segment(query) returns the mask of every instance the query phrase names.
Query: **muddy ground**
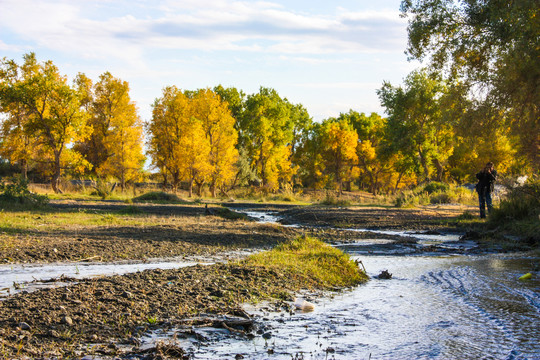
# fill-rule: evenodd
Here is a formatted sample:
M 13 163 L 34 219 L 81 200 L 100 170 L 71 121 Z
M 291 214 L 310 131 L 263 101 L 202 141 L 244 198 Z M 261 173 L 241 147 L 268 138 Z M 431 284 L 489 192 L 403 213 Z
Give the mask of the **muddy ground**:
M 284 300 L 290 300 L 293 292 L 313 285 L 305 279 L 292 279 L 279 273 L 228 263 L 169 270 L 149 270 L 126 275 L 84 280 L 63 287 L 13 295 L 0 302 L 0 358 L 78 358 L 91 354 L 114 358 L 189 358 L 180 348 L 157 347 L 143 350 L 138 342 L 141 334 L 153 328 L 186 328 L 180 336 L 198 336 L 191 326 L 195 322 L 205 322 L 245 336 L 261 336 L 249 317 L 239 308 L 243 302 L 272 297 L 277 310 L 289 311 Z M 234 208 L 266 208 L 280 212 L 286 223 L 297 223 L 320 226 L 318 230 L 283 227 L 271 224 L 257 224 L 244 218 L 228 219 L 231 215 L 212 204 L 207 210 L 204 205 L 196 206 L 77 202 L 53 202 L 51 212 L 87 211 L 125 213 L 125 217 L 148 217 L 157 224 L 141 227 L 108 225 L 58 229 L 43 231 L 38 227 L 30 231 L 1 234 L 0 258 L 5 263 L 73 261 L 87 260 L 102 261 L 175 257 L 218 254 L 229 250 L 249 248 L 255 249 L 268 248 L 307 232 L 315 232 L 325 241 L 347 240 L 350 234 L 321 228 L 327 225 L 358 228 L 431 229 L 448 225 L 447 220 L 463 213 L 463 207 L 430 208 L 418 210 L 361 207 L 351 208 L 297 207 L 289 205 L 227 204 Z M 215 320 L 218 315 L 235 315 L 234 321 Z M 355 232 L 355 238 L 363 236 Z

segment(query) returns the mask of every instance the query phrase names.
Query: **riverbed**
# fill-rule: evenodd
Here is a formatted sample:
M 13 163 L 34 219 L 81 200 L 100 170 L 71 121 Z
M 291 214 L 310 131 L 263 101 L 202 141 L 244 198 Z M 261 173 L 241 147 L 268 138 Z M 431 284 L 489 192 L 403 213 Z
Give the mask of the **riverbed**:
M 312 312 L 268 309 L 263 305 L 255 306 L 245 305 L 245 310 L 253 317 L 256 331 L 250 336 L 221 329 L 199 327 L 191 329 L 192 336 L 178 336 L 182 331 L 169 327 L 162 329 L 154 327 L 139 338 L 139 349 L 151 348 L 157 342 L 172 343 L 182 347 L 192 359 L 429 359 L 540 359 L 540 282 L 538 278 L 539 257 L 530 253 L 496 254 L 478 254 L 476 242 L 460 240 L 461 234 L 416 230 L 327 227 L 328 231 L 347 231 L 346 241 L 332 241 L 333 245 L 348 253 L 364 267 L 371 279 L 367 284 L 325 296 L 303 293 L 299 294 L 315 305 Z M 34 290 L 38 288 L 71 284 L 81 278 L 138 272 L 148 269 L 167 269 L 225 260 L 207 257 L 195 259 L 159 259 L 134 262 L 98 263 L 94 264 L 68 263 L 21 265 L 6 265 L 0 268 L 1 288 L 0 297 L 17 292 Z M 253 210 L 247 214 L 258 222 L 276 224 L 281 220 L 279 213 Z M 315 228 L 325 235 L 325 227 L 293 223 L 287 224 L 308 231 Z M 377 279 L 383 269 L 392 274 L 391 279 Z M 533 272 L 532 280 L 518 280 L 522 274 Z M 137 293 L 123 292 L 120 296 L 133 300 Z M 251 250 L 245 250 L 232 258 L 245 257 Z M 88 356 L 84 359 L 110 359 L 105 357 Z M 126 344 L 126 351 L 138 347 Z M 174 281 L 165 276 L 167 286 Z M 48 278 L 60 278 L 49 284 Z

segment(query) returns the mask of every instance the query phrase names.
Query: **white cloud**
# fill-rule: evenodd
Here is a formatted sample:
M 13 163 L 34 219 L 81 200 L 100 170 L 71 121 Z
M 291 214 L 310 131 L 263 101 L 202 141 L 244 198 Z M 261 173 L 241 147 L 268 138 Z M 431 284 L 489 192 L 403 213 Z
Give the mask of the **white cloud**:
M 269 2 L 248 2 L 217 0 L 164 1 L 154 7 L 162 10 L 156 14 L 136 17 L 125 10 L 124 16 L 108 16 L 106 2 L 100 2 L 102 14 L 98 20 L 85 15 L 90 9 L 92 2 L 73 1 L 75 2 L 58 1 L 39 2 L 27 0 L 4 0 L 0 17 L 1 26 L 22 38 L 33 42 L 41 47 L 80 54 L 85 57 L 105 58 L 110 57 L 124 59 L 130 63 L 136 62 L 149 49 L 170 49 L 216 51 L 223 50 L 311 54 L 390 51 L 394 49 L 397 41 L 402 41 L 403 37 L 396 37 L 394 33 L 402 30 L 405 26 L 396 12 L 352 12 L 340 11 L 332 16 L 319 14 L 301 14 L 286 10 L 280 5 Z M 257 42 L 246 45 L 241 42 Z

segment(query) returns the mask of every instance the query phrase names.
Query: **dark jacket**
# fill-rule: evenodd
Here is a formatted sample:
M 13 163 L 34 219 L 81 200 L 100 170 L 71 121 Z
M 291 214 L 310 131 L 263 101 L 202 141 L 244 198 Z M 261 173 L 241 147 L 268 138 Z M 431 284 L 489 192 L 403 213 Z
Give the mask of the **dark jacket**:
M 484 170 L 476 174 L 476 176 L 479 181 L 477 185 L 476 186 L 476 191 L 479 193 L 483 191 L 493 192 L 494 188 L 494 183 L 496 179 L 497 175 L 497 171 L 492 169 L 491 173 L 488 172 Z

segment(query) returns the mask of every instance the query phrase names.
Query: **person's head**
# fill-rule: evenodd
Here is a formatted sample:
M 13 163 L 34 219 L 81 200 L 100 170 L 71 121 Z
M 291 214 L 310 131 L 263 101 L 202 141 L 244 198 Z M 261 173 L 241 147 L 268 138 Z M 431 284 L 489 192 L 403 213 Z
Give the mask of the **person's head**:
M 494 166 L 493 162 L 488 162 L 489 163 L 486 163 L 485 169 L 486 171 L 490 170 L 489 171 L 493 170 Z

